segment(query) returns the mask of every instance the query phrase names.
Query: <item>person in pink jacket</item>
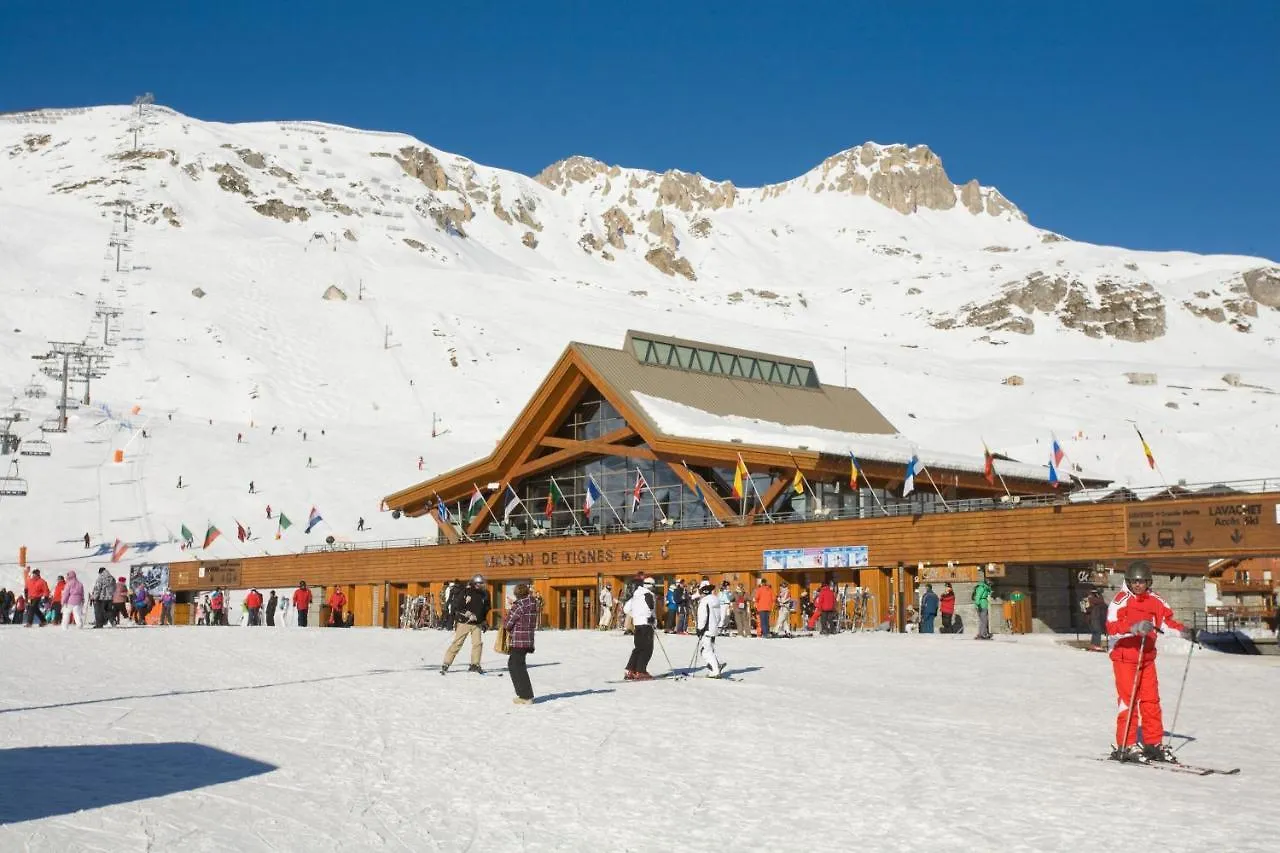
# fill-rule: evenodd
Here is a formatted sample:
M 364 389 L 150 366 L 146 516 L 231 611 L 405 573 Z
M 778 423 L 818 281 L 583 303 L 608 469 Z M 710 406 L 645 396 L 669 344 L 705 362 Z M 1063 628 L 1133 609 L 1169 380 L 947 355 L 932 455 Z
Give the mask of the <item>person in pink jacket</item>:
M 61 622 L 63 629 L 68 628 L 73 620 L 77 628 L 83 628 L 85 593 L 83 585 L 77 578 L 75 571 L 67 571 L 66 582 L 62 590 L 61 600 L 62 610 Z

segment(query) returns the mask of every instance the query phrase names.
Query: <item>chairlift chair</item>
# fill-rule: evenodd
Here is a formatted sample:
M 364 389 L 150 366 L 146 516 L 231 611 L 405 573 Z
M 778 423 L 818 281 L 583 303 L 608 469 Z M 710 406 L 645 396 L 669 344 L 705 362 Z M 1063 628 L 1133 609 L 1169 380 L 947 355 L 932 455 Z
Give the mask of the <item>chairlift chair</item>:
M 28 398 L 44 398 L 47 393 L 46 388 L 41 384 L 33 381 L 26 386 L 24 390 L 24 395 Z
M 17 459 L 12 461 L 7 475 L 0 478 L 0 496 L 26 496 L 28 492 L 27 481 L 21 477 Z
M 27 456 L 52 456 L 51 444 L 47 441 L 42 439 L 28 439 L 22 442 L 20 449 L 20 455 Z

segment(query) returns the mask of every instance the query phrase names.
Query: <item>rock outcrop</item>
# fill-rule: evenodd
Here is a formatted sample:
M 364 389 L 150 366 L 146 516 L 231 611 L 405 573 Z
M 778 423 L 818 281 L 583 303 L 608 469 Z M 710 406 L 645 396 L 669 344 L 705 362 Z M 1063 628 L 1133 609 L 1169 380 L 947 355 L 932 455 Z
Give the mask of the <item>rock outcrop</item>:
M 1095 338 L 1107 337 L 1134 342 L 1148 341 L 1162 336 L 1167 328 L 1164 300 L 1150 283 L 1122 283 L 1100 278 L 1091 288 L 1080 281 L 1034 273 L 1022 280 L 1006 284 L 1000 297 L 978 305 L 971 304 L 962 308 L 960 323 L 966 326 L 1026 334 L 1035 333 L 1032 315 L 1038 312 L 1055 315 L 1062 325 Z
M 645 260 L 666 275 L 671 276 L 678 274 L 691 281 L 696 281 L 696 276 L 692 266 L 686 258 L 675 256 L 674 252 L 666 248 L 655 248 L 646 253 Z
M 306 208 L 288 205 L 278 198 L 270 198 L 266 202 L 253 206 L 254 210 L 265 216 L 276 218 L 286 223 L 292 222 L 296 219 L 300 221 L 307 221 L 311 214 Z

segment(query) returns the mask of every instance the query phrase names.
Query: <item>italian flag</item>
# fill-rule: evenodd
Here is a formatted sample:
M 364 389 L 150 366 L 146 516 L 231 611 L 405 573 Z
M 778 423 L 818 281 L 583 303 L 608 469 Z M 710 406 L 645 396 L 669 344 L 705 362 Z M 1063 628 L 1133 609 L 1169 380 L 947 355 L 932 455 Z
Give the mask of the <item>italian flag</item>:
M 473 484 L 473 491 L 467 509 L 466 516 L 468 521 L 473 518 L 478 511 L 484 504 L 484 499 L 481 492 L 475 484 Z
M 281 538 L 283 531 L 292 526 L 292 523 L 282 511 L 278 516 L 278 528 L 274 538 L 278 540 Z

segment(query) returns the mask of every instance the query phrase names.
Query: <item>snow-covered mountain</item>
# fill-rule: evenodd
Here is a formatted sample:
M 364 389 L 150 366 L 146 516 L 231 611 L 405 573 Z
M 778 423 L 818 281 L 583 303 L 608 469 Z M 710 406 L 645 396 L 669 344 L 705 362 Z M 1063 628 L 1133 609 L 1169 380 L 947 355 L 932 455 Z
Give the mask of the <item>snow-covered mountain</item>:
M 47 435 L 53 455 L 3 457 L 30 485 L 26 498 L 0 498 L 0 543 L 11 566 L 22 543 L 36 560 L 82 559 L 84 532 L 95 542 L 168 540 L 185 523 L 200 541 L 210 520 L 225 534 L 207 553 L 223 556 L 297 550 L 327 535 L 354 540 L 430 535 L 431 522 L 378 515 L 381 495 L 488 452 L 570 339 L 614 346 L 633 328 L 810 358 L 825 381 L 853 384 L 919 445 L 981 453 L 982 442 L 1023 461 L 1039 461 L 1054 430 L 1083 471 L 1132 484 L 1156 483 L 1128 420 L 1140 424 L 1167 477 L 1195 482 L 1280 475 L 1280 452 L 1261 439 L 1277 429 L 1280 266 L 1261 258 L 1146 252 L 1083 244 L 1041 229 L 994 187 L 953 183 L 929 148 L 868 143 L 840 152 L 791 182 L 744 189 L 678 171 L 657 174 L 572 156 L 531 177 L 480 165 L 405 135 L 302 122 L 217 125 L 149 105 L 0 115 L 0 385 L 18 434 L 34 440 L 54 414 L 55 383 L 41 370 L 51 342 L 109 343 L 87 406 L 72 411 L 68 433 Z M 276 541 L 266 504 L 299 524 Z M 309 537 L 300 531 L 312 505 L 326 518 Z M 235 520 L 255 529 L 248 543 L 235 541 Z M 164 544 L 152 556 L 178 559 L 177 546 Z

